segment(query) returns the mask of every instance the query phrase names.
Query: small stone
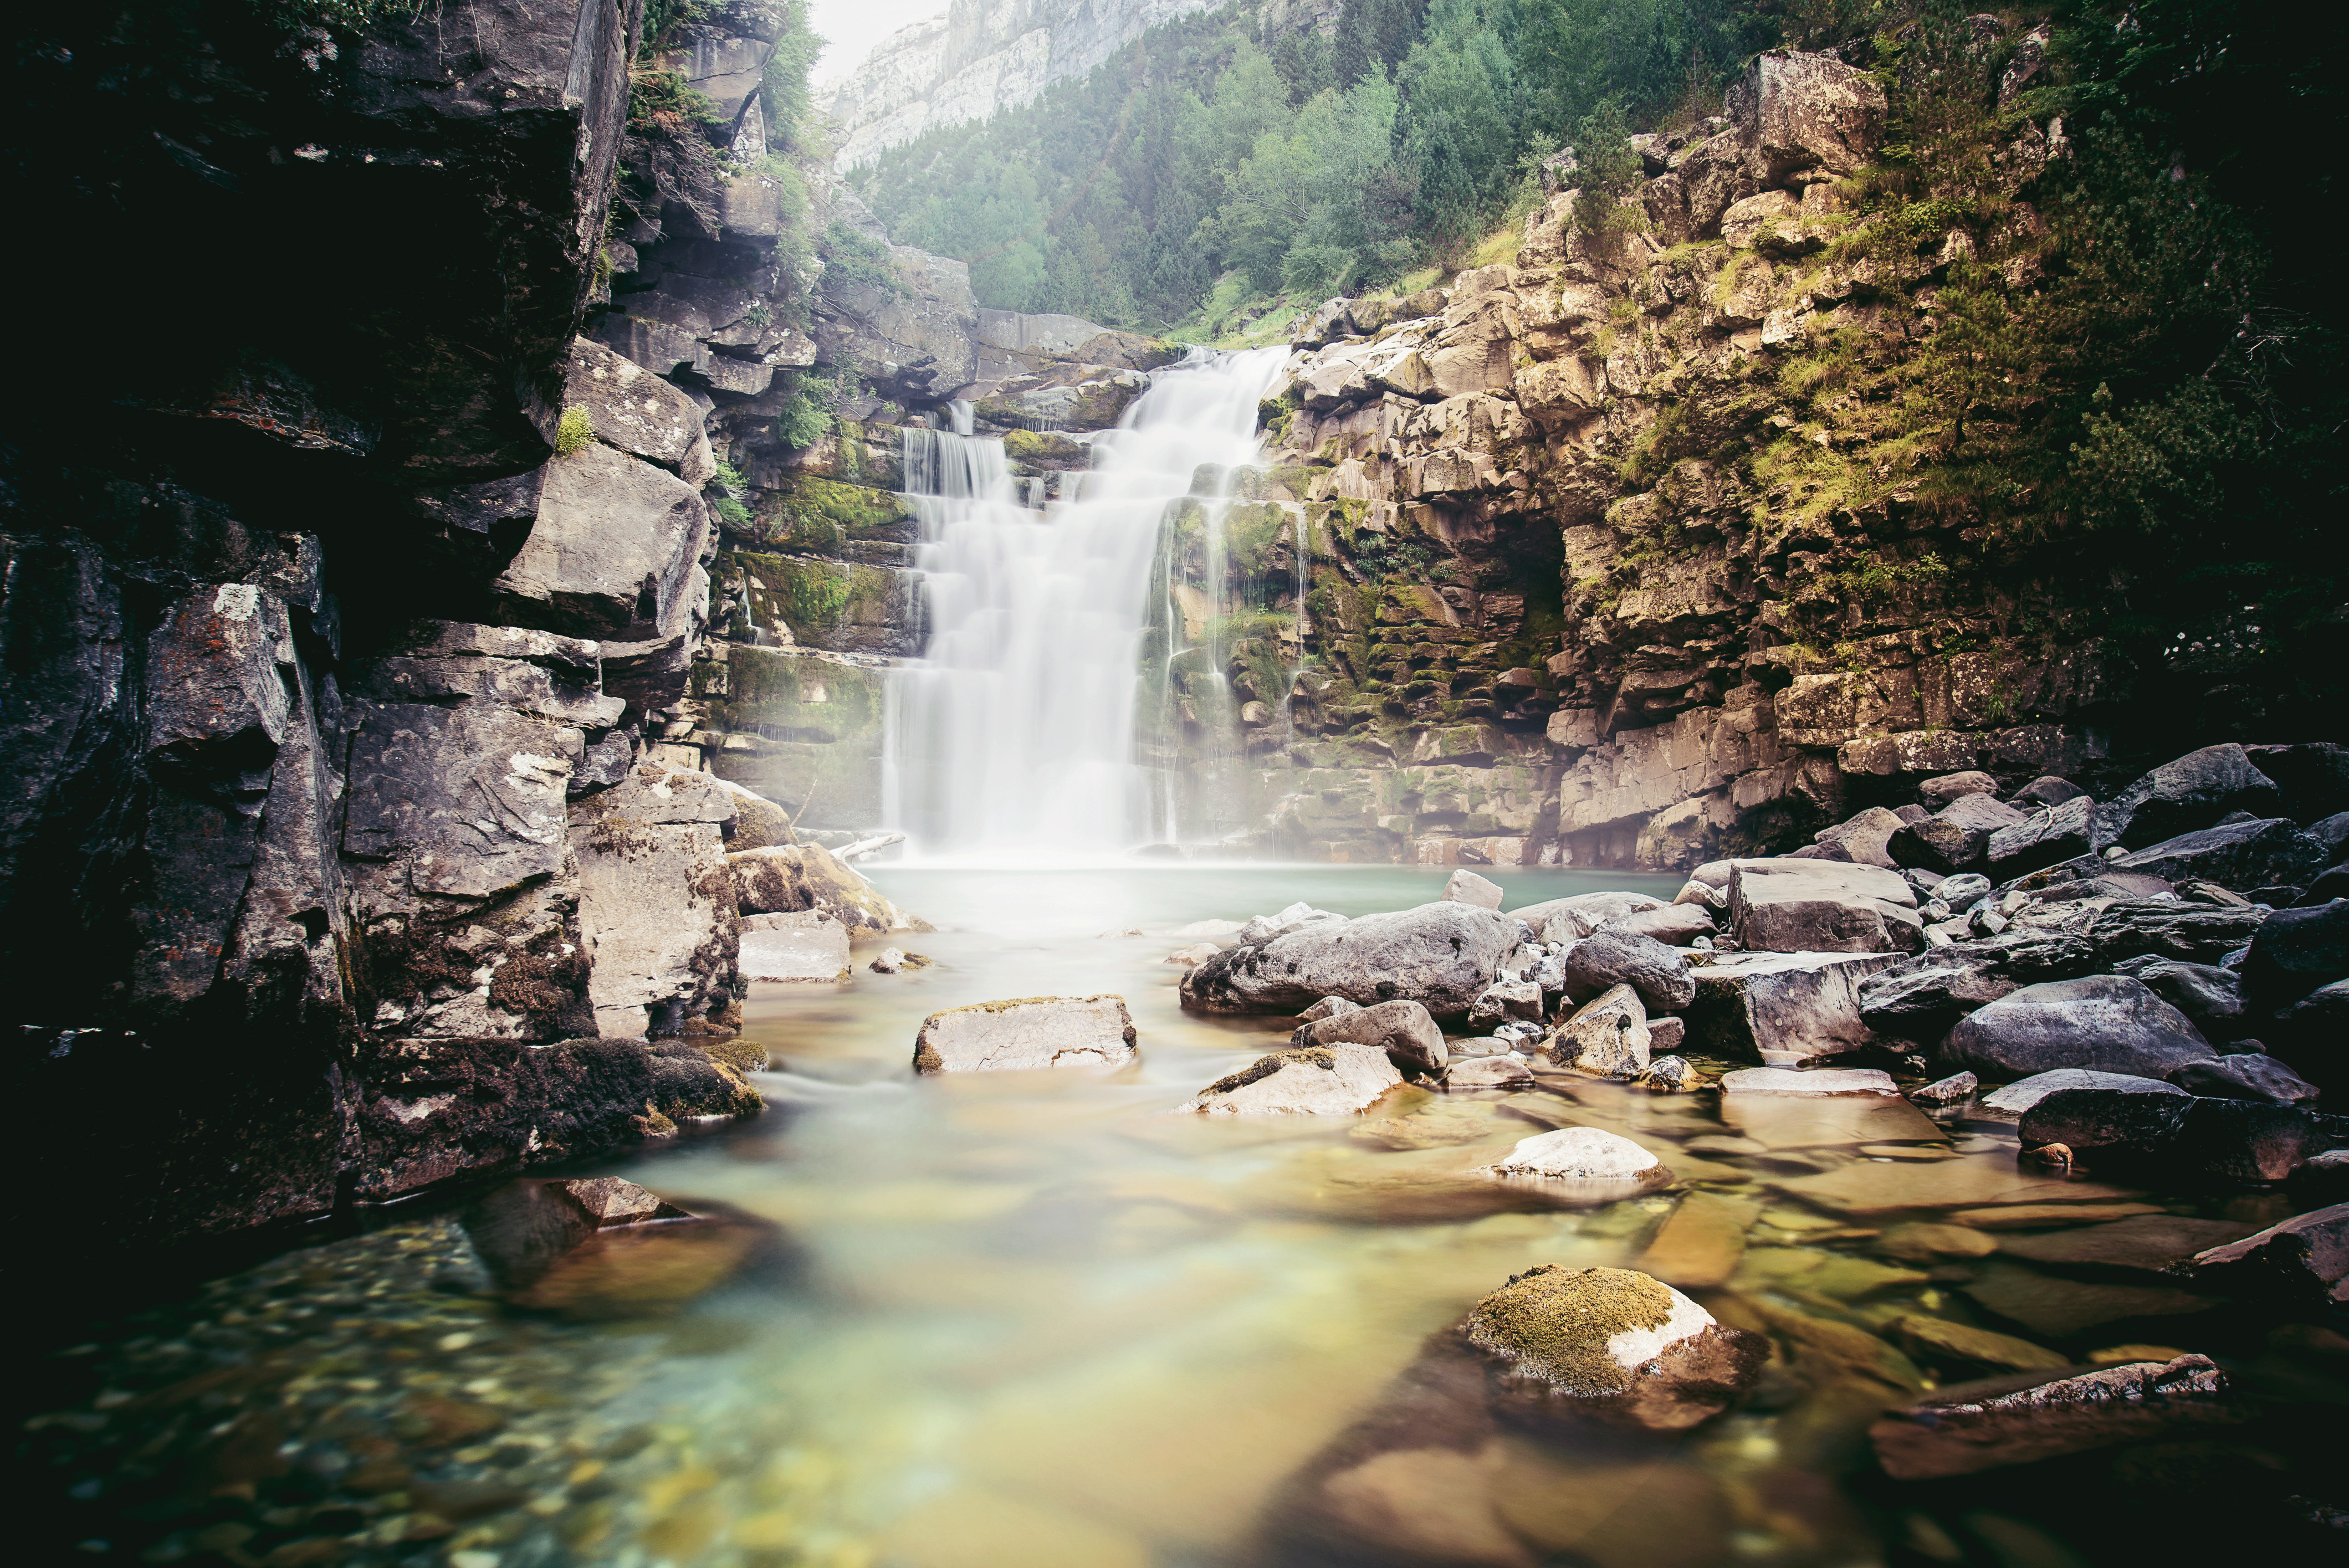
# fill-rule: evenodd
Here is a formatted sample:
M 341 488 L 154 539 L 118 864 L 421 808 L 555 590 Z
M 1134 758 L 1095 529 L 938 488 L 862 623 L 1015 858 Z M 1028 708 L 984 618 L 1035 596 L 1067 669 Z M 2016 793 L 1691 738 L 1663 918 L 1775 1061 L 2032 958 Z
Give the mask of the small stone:
M 902 950 L 889 946 L 869 963 L 868 968 L 874 973 L 886 975 L 898 973 L 904 966 L 905 955 Z
M 1536 1080 L 1529 1067 L 1512 1054 L 1454 1059 L 1444 1068 L 1442 1080 L 1445 1089 L 1510 1089 L 1534 1087 Z
M 1297 1016 L 1299 1023 L 1311 1023 L 1359 1009 L 1361 1005 L 1340 996 L 1331 995 L 1323 997 Z
M 1651 1016 L 1647 1021 L 1651 1056 L 1664 1056 L 1678 1052 L 1686 1038 L 1686 1025 L 1682 1017 L 1672 1015 Z
M 640 1186 L 618 1178 L 597 1178 L 571 1181 L 554 1184 L 598 1228 L 629 1224 L 656 1217 L 664 1207 L 662 1199 Z
M 1171 952 L 1162 960 L 1162 964 L 1189 969 L 1206 962 L 1218 954 L 1222 949 L 1214 942 L 1201 942 Z
M 1651 1088 L 1678 1092 L 1695 1088 L 1701 1081 L 1701 1076 L 1695 1067 L 1684 1057 L 1671 1055 L 1652 1057 L 1640 1081 Z
M 1909 1097 L 1913 1103 L 1938 1107 L 1957 1104 L 1972 1096 L 1980 1087 L 1980 1080 L 1973 1072 L 1966 1071 L 1945 1078 L 1909 1091 Z
M 1570 1127 L 1525 1139 L 1490 1170 L 1496 1176 L 1537 1178 L 1581 1182 L 1617 1183 L 1642 1187 L 1660 1185 L 1670 1180 L 1670 1172 L 1654 1155 L 1629 1139 L 1594 1127 Z

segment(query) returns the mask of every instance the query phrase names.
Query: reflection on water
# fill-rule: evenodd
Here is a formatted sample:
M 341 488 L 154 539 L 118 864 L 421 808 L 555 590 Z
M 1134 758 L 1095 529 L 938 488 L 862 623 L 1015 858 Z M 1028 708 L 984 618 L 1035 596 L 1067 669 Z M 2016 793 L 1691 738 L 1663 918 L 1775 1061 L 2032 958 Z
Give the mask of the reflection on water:
M 930 968 L 754 995 L 746 1032 L 772 1054 L 764 1118 L 598 1167 L 680 1201 L 772 1222 L 783 1243 L 680 1314 L 592 1323 L 498 1307 L 454 1217 L 426 1219 L 276 1260 L 67 1353 L 30 1439 L 57 1480 L 55 1527 L 92 1554 L 254 1564 L 439 1563 L 471 1568 L 579 1563 L 1106 1568 L 1264 1562 L 1259 1514 L 1288 1478 L 1372 1404 L 1428 1335 L 1530 1264 L 1628 1264 L 1690 1279 L 1723 1320 L 1771 1333 L 1779 1351 L 1748 1407 L 1680 1444 L 1569 1450 L 1518 1435 L 1350 1472 L 1340 1501 L 1397 1562 L 1864 1564 L 1960 1528 L 1860 1507 L 1831 1478 L 1859 1462 L 1866 1423 L 1889 1400 L 2027 1352 L 2029 1301 L 1992 1319 L 1965 1296 L 1985 1243 L 1958 1226 L 1899 1237 L 1873 1172 L 1899 1172 L 1898 1203 L 1946 1212 L 2012 1200 L 2124 1202 L 2137 1194 L 2018 1171 L 2003 1130 L 1939 1128 L 1903 1106 L 1808 1104 L 1723 1122 L 1713 1099 L 1559 1078 L 1531 1092 L 1449 1097 L 1405 1088 L 1361 1119 L 1244 1124 L 1164 1114 L 1198 1087 L 1285 1037 L 1286 1020 L 1185 1018 L 1164 955 L 1180 923 L 1270 911 L 1299 898 L 1354 914 L 1433 897 L 1442 873 L 1403 869 L 1167 869 L 1085 872 L 883 872 L 884 891 L 942 929 L 898 940 L 935 959 Z M 991 997 L 1099 992 L 1129 998 L 1143 1053 L 1128 1068 L 913 1078 L 909 1056 L 925 1013 Z M 1519 1139 L 1558 1125 L 1603 1126 L 1655 1149 L 1679 1177 L 1671 1191 L 1572 1209 L 1473 1174 Z M 2146 1334 L 2140 1305 L 2166 1312 L 2163 1344 L 2193 1345 L 2199 1300 L 2157 1302 L 2147 1299 L 2041 1339 L 2073 1357 Z M 1639 879 L 1505 872 L 1513 903 Z M 1275 1561 L 1371 1562 L 1366 1548 L 1285 1540 Z M 2064 1281 L 2000 1259 L 2005 1287 L 2063 1295 Z

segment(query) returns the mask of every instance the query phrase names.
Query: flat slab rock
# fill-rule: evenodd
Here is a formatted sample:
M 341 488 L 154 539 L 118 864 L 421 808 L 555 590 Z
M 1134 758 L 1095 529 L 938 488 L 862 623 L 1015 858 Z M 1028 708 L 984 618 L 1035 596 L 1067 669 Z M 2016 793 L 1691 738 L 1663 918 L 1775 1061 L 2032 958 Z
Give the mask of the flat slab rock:
M 1724 1093 L 1816 1096 L 1867 1095 L 1898 1096 L 1898 1086 L 1889 1074 L 1879 1069 L 1816 1069 L 1803 1071 L 1776 1068 L 1738 1069 L 1723 1075 L 1720 1083 Z
M 1860 983 L 1899 959 L 1894 954 L 1757 953 L 1720 954 L 1692 970 L 1697 993 L 1688 1010 L 1691 1047 L 1716 1056 L 1780 1066 L 1861 1048 L 1875 1042 L 1876 1035 L 1859 1013 Z
M 1983 1267 L 1973 1281 L 1961 1289 L 1978 1306 L 2046 1338 L 2064 1339 L 2106 1324 L 2138 1318 L 2192 1315 L 2215 1306 L 2215 1298 L 2162 1286 L 2058 1278 L 2021 1264 L 1998 1260 Z
M 2199 1252 L 2190 1260 L 2193 1274 L 2231 1291 L 2280 1295 L 2310 1302 L 2323 1300 L 2337 1305 L 2349 1304 L 2349 1202 L 2302 1213 L 2252 1234 Z
M 914 1066 L 921 1073 L 985 1070 L 1033 1070 L 1064 1067 L 1120 1065 L 1134 1058 L 1136 1033 L 1124 998 L 1112 994 L 1083 997 L 1032 997 L 980 1003 L 932 1014 L 924 1022 L 916 1045 Z
M 1357 1044 L 1340 1043 L 1276 1051 L 1213 1084 L 1176 1109 L 1178 1112 L 1237 1116 L 1359 1114 L 1402 1082 L 1402 1075 L 1383 1050 Z
M 2016 1119 L 2047 1096 L 2066 1088 L 2104 1088 L 2133 1093 L 2163 1094 L 2184 1097 L 2188 1092 L 2160 1079 L 2078 1068 L 2061 1068 L 2022 1078 L 1981 1097 L 1977 1106 L 1985 1116 Z
M 2091 1371 L 2033 1375 L 1951 1387 L 1881 1418 L 1869 1430 L 1870 1440 L 1888 1475 L 1905 1480 L 1961 1475 L 2168 1435 L 2181 1429 L 2228 1425 L 2251 1418 L 2223 1371 L 2202 1356 L 2185 1356 L 2166 1363 L 2137 1362 Z
M 850 934 L 846 926 L 814 910 L 793 913 L 754 915 L 744 919 L 738 959 L 739 972 L 748 980 L 791 983 L 826 983 L 846 979 L 851 968 Z
M 2205 1220 L 2164 1213 L 2143 1215 L 2046 1233 L 2008 1236 L 1999 1243 L 2002 1253 L 2035 1263 L 2068 1267 L 2092 1267 L 2158 1274 L 2205 1250 L 2238 1241 L 2256 1232 L 2256 1226 L 2221 1220 Z

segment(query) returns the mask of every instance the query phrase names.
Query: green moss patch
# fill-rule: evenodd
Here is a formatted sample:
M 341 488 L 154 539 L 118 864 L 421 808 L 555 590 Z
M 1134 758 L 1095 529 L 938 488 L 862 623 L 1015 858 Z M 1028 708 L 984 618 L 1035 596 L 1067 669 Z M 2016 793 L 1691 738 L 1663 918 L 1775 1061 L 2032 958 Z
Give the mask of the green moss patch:
M 1613 1268 L 1568 1269 L 1543 1264 L 1512 1278 L 1507 1285 L 1478 1302 L 1462 1327 L 1470 1343 L 1492 1354 L 1506 1357 L 1527 1371 L 1578 1395 L 1603 1398 L 1630 1388 L 1633 1375 L 1608 1351 L 1609 1341 L 1619 1333 L 1660 1327 L 1670 1319 L 1673 1309 L 1671 1289 L 1645 1274 Z

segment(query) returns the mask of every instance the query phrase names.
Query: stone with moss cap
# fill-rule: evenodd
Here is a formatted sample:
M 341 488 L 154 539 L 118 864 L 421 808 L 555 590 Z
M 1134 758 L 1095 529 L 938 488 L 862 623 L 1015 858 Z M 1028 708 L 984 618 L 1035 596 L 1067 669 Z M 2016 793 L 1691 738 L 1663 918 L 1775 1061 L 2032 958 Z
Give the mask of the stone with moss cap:
M 1767 1348 L 1762 1336 L 1722 1326 L 1692 1300 L 1646 1274 L 1614 1268 L 1569 1269 L 1546 1264 L 1512 1277 L 1506 1285 L 1480 1301 L 1458 1327 L 1459 1337 L 1487 1359 L 1495 1407 L 1519 1418 L 1543 1420 L 1599 1418 L 1665 1432 L 1688 1429 L 1721 1413 L 1756 1381 Z
M 1178 1108 L 1178 1111 L 1221 1115 L 1352 1114 L 1363 1111 L 1403 1080 L 1384 1050 L 1361 1044 L 1340 1042 L 1286 1049 L 1268 1054 L 1240 1071 L 1223 1078 Z
M 929 1015 L 917 1036 L 914 1067 L 926 1075 L 952 1071 L 1040 1069 L 1061 1067 L 1117 1065 L 1134 1059 L 1136 1034 L 1124 998 L 1113 994 L 1081 997 L 1029 997 L 978 1003 Z

